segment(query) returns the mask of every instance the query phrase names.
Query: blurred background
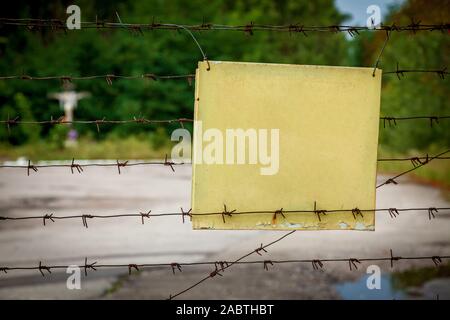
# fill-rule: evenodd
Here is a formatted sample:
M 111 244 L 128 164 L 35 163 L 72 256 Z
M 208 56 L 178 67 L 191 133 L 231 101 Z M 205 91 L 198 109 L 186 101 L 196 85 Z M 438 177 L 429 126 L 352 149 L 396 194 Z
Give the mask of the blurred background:
M 186 24 L 208 23 L 238 25 L 253 23 L 263 24 L 342 25 L 366 25 L 368 5 L 378 5 L 381 9 L 383 25 L 406 25 L 416 20 L 424 24 L 448 23 L 450 19 L 450 1 L 428 0 L 374 0 L 366 1 L 336 0 L 300 1 L 296 0 L 220 1 L 130 1 L 15 1 L 2 10 L 1 16 L 7 18 L 67 18 L 66 9 L 72 3 L 81 7 L 81 21 L 118 21 L 116 11 L 124 23 L 147 23 L 156 22 Z M 27 74 L 37 76 L 59 75 L 82 76 L 101 74 L 134 75 L 149 73 L 160 75 L 192 74 L 201 56 L 193 41 L 185 32 L 160 30 L 133 32 L 126 30 L 91 29 L 65 32 L 48 28 L 30 30 L 26 28 L 2 25 L 0 29 L 0 76 Z M 149 262 L 172 259 L 195 260 L 218 256 L 218 251 L 234 257 L 240 249 L 232 250 L 237 242 L 246 243 L 250 249 L 261 240 L 274 238 L 278 233 L 250 232 L 191 232 L 189 224 L 159 221 L 144 227 L 135 223 L 102 222 L 87 231 L 80 226 L 62 222 L 45 228 L 34 223 L 17 224 L 12 222 L 0 226 L 0 260 L 3 264 L 70 261 L 79 264 L 86 254 L 115 262 L 139 259 Z M 143 210 L 148 207 L 166 211 L 189 207 L 190 167 L 185 167 L 173 174 L 165 169 L 126 168 L 121 177 L 106 174 L 107 168 L 85 170 L 83 175 L 69 175 L 66 169 L 47 170 L 28 178 L 23 170 L 0 171 L 0 214 L 16 216 L 53 211 L 59 214 L 77 213 L 81 210 L 103 213 Z M 185 79 L 166 81 L 113 79 L 111 86 L 103 78 L 87 81 L 74 81 L 68 88 L 59 81 L 0 80 L 0 120 L 13 119 L 18 115 L 22 121 L 42 121 L 66 115 L 58 100 L 58 94 L 70 89 L 82 94 L 73 113 L 74 120 L 127 120 L 136 117 L 159 119 L 193 118 L 194 85 Z M 99 133 L 95 125 L 17 125 L 0 127 L 0 162 L 14 162 L 52 160 L 128 159 L 162 159 L 171 149 L 170 133 L 180 124 L 168 125 L 102 125 Z M 205 31 L 194 33 L 209 58 L 215 60 L 372 67 L 387 36 L 382 32 L 361 32 L 353 37 L 343 33 L 303 33 Z M 444 214 L 431 222 L 418 215 L 392 226 L 389 219 L 377 221 L 377 231 L 371 234 L 332 232 L 298 233 L 278 252 L 283 257 L 296 252 L 315 255 L 319 252 L 331 256 L 342 254 L 385 252 L 394 242 L 408 252 L 418 253 L 431 248 L 438 253 L 449 248 L 449 219 Z M 120 270 L 102 276 L 91 276 L 92 290 L 68 291 L 65 287 L 65 275 L 55 276 L 52 281 L 42 280 L 40 274 L 0 277 L 0 297 L 45 298 L 103 297 L 132 298 L 164 298 L 177 283 L 154 273 L 136 275 L 140 280 L 122 280 Z M 407 74 L 400 80 L 394 75 L 382 77 L 381 116 L 449 115 L 449 77 L 443 80 L 435 74 Z M 404 69 L 438 69 L 449 65 L 450 42 L 448 32 L 394 32 L 385 49 L 379 67 L 385 71 L 395 71 L 397 64 Z M 434 161 L 407 176 L 403 186 L 387 186 L 377 194 L 380 207 L 399 206 L 450 206 L 450 161 Z M 450 144 L 449 122 L 444 120 L 430 128 L 429 121 L 403 121 L 391 128 L 380 122 L 379 157 L 433 155 L 448 149 Z M 298 298 L 358 298 L 351 294 L 345 297 L 346 281 L 359 281 L 343 269 L 317 278 L 299 268 L 298 276 L 283 287 L 281 278 L 272 277 L 269 283 L 277 297 Z M 225 287 L 228 281 L 213 279 L 210 297 L 200 290 L 193 298 L 246 297 L 250 298 L 275 297 L 258 290 L 258 284 L 237 292 Z M 380 179 L 411 168 L 410 162 L 381 162 L 379 168 Z M 430 269 L 420 269 L 412 278 L 421 278 L 411 286 L 421 288 L 429 279 Z M 307 273 L 318 290 L 298 286 Z M 438 289 L 450 290 L 447 282 Z M 413 244 L 408 234 L 421 243 Z M 172 272 L 156 270 L 170 277 Z M 450 273 L 445 267 L 438 275 Z M 242 277 L 248 277 L 248 270 L 243 270 Z M 295 251 L 300 242 L 304 250 Z M 331 242 L 334 249 L 325 250 Z M 236 276 L 237 287 L 241 278 Z M 174 233 L 168 240 L 163 238 Z
M 3 26 L 0 30 L 0 71 L 1 75 L 26 74 L 38 76 L 55 75 L 81 76 L 95 74 L 137 75 L 147 73 L 170 75 L 193 73 L 201 57 L 191 38 L 184 32 L 155 30 L 141 34 L 122 30 L 86 30 L 69 32 L 46 29 L 30 31 L 25 28 Z M 120 13 L 121 21 L 130 23 L 171 22 L 188 24 L 209 23 L 240 25 L 249 23 L 323 25 L 344 24 L 365 25 L 368 15 L 365 11 L 370 4 L 380 5 L 383 24 L 410 24 L 413 19 L 424 24 L 449 21 L 448 1 L 279 1 L 208 1 L 207 5 L 199 1 L 79 1 L 82 21 L 106 20 L 118 22 L 116 12 Z M 240 32 L 215 31 L 195 33 L 210 59 L 219 60 L 349 66 L 372 66 L 386 37 L 384 33 L 364 32 L 353 38 L 343 33 L 309 33 L 306 38 L 303 34 L 256 32 L 252 35 Z M 79 142 L 75 148 L 63 148 L 69 126 L 14 126 L 9 135 L 6 126 L 0 127 L 0 159 L 14 159 L 21 156 L 32 159 L 71 159 L 74 153 L 80 158 L 154 158 L 165 154 L 169 147 L 169 134 L 178 124 L 171 126 L 143 126 L 132 124 L 118 126 L 102 125 L 100 134 L 95 126 L 75 125 Z M 135 116 L 155 119 L 192 118 L 194 87 L 184 80 L 168 81 L 113 80 L 114 85 L 108 85 L 106 81 L 74 81 L 76 91 L 88 91 L 91 97 L 80 100 L 74 112 L 75 119 L 130 119 Z M 443 81 L 433 74 L 406 74 L 407 81 L 399 80 L 395 75 L 383 77 L 382 116 L 433 115 L 444 115 L 448 109 L 448 78 Z M 22 120 L 48 120 L 64 115 L 56 99 L 49 99 L 48 95 L 62 91 L 60 80 L 42 81 L 0 81 L 0 119 L 12 119 L 18 114 Z M 406 32 L 401 34 L 394 33 L 382 57 L 380 66 L 384 71 L 395 70 L 397 62 L 401 68 L 416 69 L 437 69 L 448 65 L 450 44 L 447 37 L 438 32 L 422 32 L 415 35 Z M 428 126 L 412 121 L 402 123 L 393 129 L 380 129 L 380 155 L 429 153 L 440 152 L 439 146 L 446 147 L 450 140 L 448 122 L 443 122 L 431 130 Z M 15 1 L 2 15 L 6 17 L 58 18 L 65 19 L 67 7 L 72 1 Z M 448 187 L 450 179 L 448 167 L 438 169 L 442 162 L 416 172 L 428 178 L 437 179 Z M 381 170 L 398 169 L 387 164 Z

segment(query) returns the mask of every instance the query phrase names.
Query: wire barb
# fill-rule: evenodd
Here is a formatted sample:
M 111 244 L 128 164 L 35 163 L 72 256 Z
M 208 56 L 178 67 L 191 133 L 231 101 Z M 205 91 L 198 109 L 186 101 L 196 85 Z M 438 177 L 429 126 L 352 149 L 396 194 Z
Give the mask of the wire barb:
M 140 212 L 141 220 L 141 224 L 144 225 L 144 218 L 146 218 L 150 219 L 151 210 L 150 210 L 146 213 Z
M 45 275 L 43 271 L 47 271 L 50 275 L 51 273 L 51 267 L 46 266 L 42 265 L 42 263 L 40 260 L 39 263 L 38 269 L 42 276 L 45 277 Z
M 96 267 L 94 265 L 98 264 L 97 263 L 96 261 L 92 263 L 88 264 L 87 262 L 88 260 L 86 256 L 85 260 L 84 267 L 83 265 L 85 276 L 89 275 L 88 274 L 88 269 L 95 271 L 97 271 Z
M 349 258 L 348 260 L 350 271 L 354 270 L 352 269 L 353 267 L 356 271 L 358 269 L 358 265 L 356 264 L 361 264 L 361 261 L 355 258 Z
M 30 160 L 28 160 L 27 172 L 27 176 L 31 175 L 30 174 L 30 169 L 34 171 L 34 172 L 38 172 L 38 170 L 36 166 L 32 165 Z
M 180 264 L 178 263 L 171 263 L 171 266 L 173 274 L 175 275 L 175 271 L 177 268 L 179 272 L 182 272 L 182 269 Z
M 264 270 L 269 271 L 269 269 L 268 265 L 270 265 L 274 266 L 273 262 L 270 260 L 264 260 L 263 262 L 263 266 Z
M 356 220 L 356 216 L 360 215 L 363 218 L 364 217 L 360 209 L 356 207 L 357 208 L 353 208 L 352 211 L 353 218 Z
M 226 206 L 224 203 L 224 209 L 221 214 L 222 214 L 223 223 L 226 223 L 225 218 L 225 216 L 227 216 L 231 218 L 233 213 L 237 210 L 235 209 L 231 211 L 228 211 Z
M 438 213 L 438 209 L 434 207 L 430 207 L 428 210 L 428 216 L 430 221 L 433 217 L 434 220 L 435 216 L 435 213 Z
M 53 214 L 45 214 L 43 217 L 43 225 L 46 226 L 46 220 L 51 220 L 49 221 L 55 222 L 55 220 L 53 218 Z
M 394 261 L 398 261 L 402 259 L 403 258 L 395 256 L 393 255 L 393 251 L 394 250 L 390 249 L 390 264 L 392 269 L 394 266 Z
M 389 208 L 388 211 L 391 218 L 395 218 L 399 215 L 399 211 L 395 208 Z
M 137 265 L 135 264 L 129 264 L 128 267 L 128 274 L 131 275 L 132 269 L 132 268 L 139 272 L 139 269 Z
M 320 215 L 325 215 L 327 214 L 327 210 L 317 210 L 316 203 L 316 201 L 314 201 L 314 213 L 316 214 L 319 221 L 320 222 L 321 222 L 321 218 Z
M 435 266 L 439 266 L 442 262 L 442 260 L 440 256 L 432 256 L 431 258 L 432 260 L 435 265 Z
M 323 262 L 321 260 L 315 259 L 311 261 L 313 269 L 316 270 L 323 269 Z
M 168 161 L 168 157 L 166 153 L 164 163 L 165 166 L 170 166 L 170 167 L 173 172 L 175 172 L 175 170 L 173 166 L 175 163 L 171 161 Z
M 283 208 L 282 208 L 278 210 L 275 210 L 272 220 L 272 224 L 275 224 L 276 223 L 277 215 L 281 215 L 285 220 L 286 218 L 283 212 Z
M 185 216 L 189 216 L 190 220 L 192 221 L 192 213 L 191 215 L 192 208 L 191 208 L 187 211 L 185 212 L 182 207 L 180 207 L 181 211 L 182 221 L 184 225 L 185 221 Z
M 117 167 L 119 175 L 121 174 L 121 172 L 120 168 L 123 167 L 127 166 L 128 162 L 128 160 L 123 162 L 119 162 L 119 160 L 116 160 L 117 164 Z
M 259 252 L 264 251 L 262 252 L 267 253 L 267 251 L 263 245 L 262 242 L 259 248 L 258 246 L 258 248 L 254 250 L 254 252 L 261 256 L 262 254 Z
M 78 172 L 79 173 L 81 174 L 83 171 L 83 169 L 81 165 L 77 164 L 73 161 L 76 159 L 74 158 L 73 157 L 72 162 L 70 167 L 72 175 L 74 173 L 73 169 L 75 168 Z
M 89 228 L 88 227 L 87 219 L 91 219 L 95 217 L 94 216 L 89 214 L 84 214 L 81 216 L 83 225 L 85 228 Z

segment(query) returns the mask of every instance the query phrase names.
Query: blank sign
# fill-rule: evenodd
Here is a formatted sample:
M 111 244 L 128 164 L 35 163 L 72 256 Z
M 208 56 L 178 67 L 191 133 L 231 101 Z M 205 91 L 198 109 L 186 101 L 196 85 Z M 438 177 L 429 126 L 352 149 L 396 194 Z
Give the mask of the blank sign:
M 193 155 L 192 210 L 195 214 L 192 219 L 194 229 L 221 229 L 308 230 L 331 229 L 354 230 L 375 230 L 375 213 L 364 211 L 375 208 L 375 193 L 381 81 L 381 70 L 377 70 L 374 77 L 372 68 L 271 64 L 209 61 L 209 71 L 207 62 L 200 62 L 196 74 L 195 114 Z M 265 211 L 258 213 L 237 214 L 238 212 Z M 226 211 L 224 215 L 207 214 Z

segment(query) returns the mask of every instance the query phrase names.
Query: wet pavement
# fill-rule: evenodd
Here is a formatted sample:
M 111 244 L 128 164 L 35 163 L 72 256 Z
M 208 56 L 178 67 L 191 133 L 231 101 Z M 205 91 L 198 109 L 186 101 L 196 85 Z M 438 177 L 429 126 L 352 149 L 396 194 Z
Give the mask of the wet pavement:
M 53 223 L 47 220 L 45 228 L 40 221 L 1 221 L 0 226 L 0 265 L 36 265 L 41 261 L 45 264 L 84 264 L 84 258 L 101 263 L 148 263 L 211 260 L 232 260 L 282 235 L 279 231 L 193 231 L 189 222 L 181 223 L 181 217 L 150 218 L 143 226 L 139 217 L 111 220 L 89 219 L 89 229 L 84 228 L 81 220 L 59 220 Z M 190 207 L 191 166 L 177 166 L 175 174 L 167 166 L 124 167 L 120 176 L 114 168 L 85 168 L 83 174 L 70 174 L 67 168 L 43 169 L 27 178 L 25 170 L 0 170 L 0 216 L 42 215 L 50 212 L 56 215 L 137 213 L 151 210 L 155 213 L 167 211 L 176 212 Z M 375 232 L 350 231 L 299 231 L 271 247 L 263 257 L 255 256 L 247 259 L 302 259 L 351 257 L 388 256 L 391 247 L 397 255 L 441 255 L 450 253 L 450 212 L 440 212 L 430 222 L 427 212 L 406 212 L 392 220 L 387 213 L 377 214 Z M 17 298 L 28 299 L 41 298 L 72 299 L 99 298 L 136 299 L 167 298 L 213 271 L 206 267 L 194 268 L 184 267 L 182 273 L 173 274 L 170 268 L 147 269 L 129 277 L 127 269 L 111 269 L 92 272 L 81 280 L 82 290 L 68 290 L 66 286 L 67 275 L 62 269 L 44 277 L 37 271 L 18 271 L 0 275 L 0 299 Z M 276 265 L 272 271 L 265 271 L 261 264 L 234 266 L 225 271 L 223 277 L 215 276 L 182 297 L 190 299 L 259 299 L 263 298 L 284 299 L 332 299 L 347 298 L 338 285 L 362 279 L 369 264 L 364 263 L 357 271 L 349 272 L 347 263 L 326 263 L 323 271 L 313 271 L 310 264 Z M 387 185 L 377 190 L 377 207 L 449 207 L 439 189 L 417 184 L 405 178 L 397 185 Z M 432 265 L 431 261 L 401 261 L 396 263 L 395 270 L 401 270 L 413 266 Z M 429 298 L 438 290 L 448 289 L 448 282 L 430 283 L 425 289 Z M 386 275 L 391 271 L 389 262 L 378 264 Z

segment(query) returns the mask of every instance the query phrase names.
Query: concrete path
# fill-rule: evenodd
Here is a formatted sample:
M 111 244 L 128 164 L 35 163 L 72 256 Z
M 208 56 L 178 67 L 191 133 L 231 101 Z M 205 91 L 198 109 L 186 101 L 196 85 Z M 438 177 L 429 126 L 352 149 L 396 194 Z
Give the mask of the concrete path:
M 142 225 L 139 217 L 113 220 L 88 220 L 89 228 L 83 228 L 82 221 L 64 220 L 53 223 L 48 220 L 46 228 L 39 221 L 0 221 L 0 265 L 37 265 L 40 260 L 45 264 L 84 264 L 84 258 L 101 263 L 152 263 L 173 261 L 232 260 L 249 251 L 280 236 L 281 232 L 247 231 L 192 231 L 189 222 L 182 224 L 179 217 L 154 218 Z M 189 209 L 191 167 L 177 166 L 175 174 L 166 166 L 122 168 L 122 174 L 118 175 L 115 168 L 85 168 L 83 174 L 70 174 L 67 168 L 43 169 L 27 177 L 25 170 L 0 170 L 0 215 L 19 216 L 52 213 L 59 215 L 131 213 L 146 212 L 151 208 L 152 212 L 179 211 L 181 206 Z M 386 256 L 391 247 L 397 255 L 450 254 L 450 212 L 440 212 L 434 220 L 429 221 L 427 213 L 409 212 L 391 220 L 388 214 L 377 214 L 376 232 L 340 231 L 299 231 L 272 247 L 263 259 Z M 170 268 L 146 270 L 132 277 L 121 277 L 128 270 L 112 269 L 89 273 L 88 277 L 82 279 L 82 290 L 67 290 L 66 285 L 67 273 L 55 271 L 44 278 L 36 271 L 18 271 L 0 275 L 0 299 L 19 298 L 25 299 L 44 298 L 68 299 L 105 298 L 166 298 L 171 294 L 181 290 L 210 272 L 209 268 L 186 268 L 182 274 L 173 275 Z M 331 284 L 360 277 L 366 269 L 362 266 L 358 272 L 349 273 L 346 263 L 325 265 L 325 271 L 313 272 L 310 265 L 279 266 L 272 272 L 264 271 L 261 265 L 236 266 L 229 269 L 224 276 L 211 279 L 182 297 L 199 299 L 232 298 L 339 298 Z M 400 184 L 383 186 L 377 194 L 377 207 L 409 207 L 450 206 L 443 198 L 439 190 L 427 186 L 414 184 L 406 178 L 399 180 Z M 410 267 L 414 262 L 399 262 L 396 269 Z M 389 272 L 388 264 L 379 265 Z M 420 265 L 432 265 L 430 260 Z

